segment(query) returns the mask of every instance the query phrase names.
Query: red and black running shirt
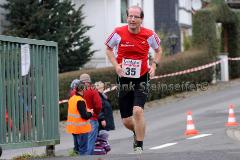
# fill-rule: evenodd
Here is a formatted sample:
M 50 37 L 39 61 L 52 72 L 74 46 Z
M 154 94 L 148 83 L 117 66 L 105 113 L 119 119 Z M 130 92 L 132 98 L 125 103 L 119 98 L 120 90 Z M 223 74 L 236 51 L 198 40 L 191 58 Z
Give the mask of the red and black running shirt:
M 128 26 L 127 25 L 125 26 L 119 27 L 115 29 L 113 33 L 109 36 L 105 43 L 105 45 L 111 49 L 114 49 L 114 53 L 117 61 L 117 63 L 121 64 L 123 58 L 126 59 L 140 60 L 142 61 L 140 74 L 141 76 L 148 72 L 148 60 L 149 50 L 151 46 L 154 49 L 158 49 L 160 46 L 160 40 L 157 34 L 153 31 L 149 29 L 147 29 L 143 27 L 140 28 L 140 32 L 137 34 L 130 33 L 128 30 Z

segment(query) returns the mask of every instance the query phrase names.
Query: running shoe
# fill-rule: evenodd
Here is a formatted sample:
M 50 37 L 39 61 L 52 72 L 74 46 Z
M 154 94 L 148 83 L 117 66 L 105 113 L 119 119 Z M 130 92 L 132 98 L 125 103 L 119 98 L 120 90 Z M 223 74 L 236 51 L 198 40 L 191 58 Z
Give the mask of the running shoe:
M 136 154 L 141 154 L 143 152 L 143 148 L 141 147 L 138 147 L 134 148 L 135 155 Z

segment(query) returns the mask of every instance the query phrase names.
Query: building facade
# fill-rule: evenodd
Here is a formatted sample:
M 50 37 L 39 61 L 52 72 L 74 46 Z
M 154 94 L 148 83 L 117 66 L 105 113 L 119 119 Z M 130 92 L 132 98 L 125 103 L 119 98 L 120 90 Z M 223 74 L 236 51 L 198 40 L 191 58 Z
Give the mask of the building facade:
M 71 0 L 75 7 L 77 8 L 83 4 L 84 4 L 83 11 L 85 18 L 83 22 L 87 25 L 94 26 L 86 33 L 90 38 L 93 43 L 92 50 L 96 50 L 90 62 L 85 65 L 86 68 L 98 68 L 102 67 L 111 66 L 111 65 L 106 56 L 105 51 L 106 47 L 104 43 L 106 39 L 111 33 L 115 27 L 119 26 L 126 25 L 126 9 L 130 6 L 137 5 L 143 8 L 145 16 L 143 22 L 143 26 L 151 29 L 156 31 L 166 31 L 177 36 L 177 41 L 174 50 L 175 52 L 179 52 L 184 50 L 183 44 L 184 40 L 184 37 L 191 36 L 192 20 L 191 4 L 192 0 Z M 8 24 L 7 23 L 2 13 L 6 12 L 1 8 L 0 9 L 0 32 L 2 33 L 4 25 Z M 7 0 L 0 0 L 0 3 L 2 4 Z
M 192 0 L 154 0 L 155 29 L 161 31 L 165 33 L 169 36 L 169 43 L 171 43 L 170 37 L 174 35 L 176 39 L 176 43 L 174 47 L 174 53 L 184 51 L 184 45 L 183 47 L 184 39 L 192 35 L 192 11 L 191 7 L 192 3 Z M 169 44 L 170 46 L 173 44 Z
M 111 65 L 107 58 L 105 53 L 106 47 L 104 43 L 107 38 L 111 33 L 115 27 L 119 26 L 126 25 L 126 10 L 129 6 L 136 5 L 140 6 L 143 8 L 145 15 L 143 26 L 147 27 L 154 30 L 154 18 L 153 0 L 72 0 L 73 3 L 78 7 L 83 4 L 85 5 L 83 8 L 83 12 L 86 18 L 85 17 L 84 23 L 94 27 L 87 32 L 90 37 L 93 43 L 92 50 L 97 50 L 93 56 L 90 62 L 85 65 L 86 68 L 97 68 L 101 67 L 112 66 Z

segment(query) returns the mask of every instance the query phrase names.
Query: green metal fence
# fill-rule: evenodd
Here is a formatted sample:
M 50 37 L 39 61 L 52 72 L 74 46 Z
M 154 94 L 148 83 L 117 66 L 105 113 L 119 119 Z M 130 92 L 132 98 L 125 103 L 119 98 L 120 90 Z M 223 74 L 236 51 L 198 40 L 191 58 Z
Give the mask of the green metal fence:
M 0 35 L 0 146 L 4 149 L 30 147 L 34 146 L 53 145 L 60 143 L 60 139 L 58 125 L 59 120 L 58 93 L 58 52 L 57 43 L 53 42 L 28 39 Z

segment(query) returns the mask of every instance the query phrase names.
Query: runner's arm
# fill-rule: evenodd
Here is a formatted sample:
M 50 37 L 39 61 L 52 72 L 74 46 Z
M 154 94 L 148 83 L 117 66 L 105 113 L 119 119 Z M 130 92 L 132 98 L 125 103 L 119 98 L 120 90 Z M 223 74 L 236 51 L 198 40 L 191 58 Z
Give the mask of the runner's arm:
M 157 64 L 159 64 L 161 57 L 162 52 L 162 48 L 160 47 L 156 49 L 155 48 L 155 53 L 153 58 L 152 61 L 152 66 L 154 63 L 156 67 Z
M 109 47 L 107 47 L 106 52 L 108 58 L 112 65 L 114 66 L 115 70 L 119 77 L 122 77 L 123 76 L 123 72 L 122 69 L 121 64 L 118 64 L 115 57 L 114 58 L 114 54 L 111 48 Z
M 151 67 L 149 71 L 150 77 L 156 76 L 155 75 L 155 71 L 157 67 L 157 66 L 159 63 L 161 58 L 162 50 L 161 45 L 159 48 L 155 49 L 154 58 L 153 56 Z
M 106 52 L 108 58 L 111 63 L 115 68 L 117 64 L 118 64 L 114 56 L 113 50 L 109 47 L 107 47 Z

